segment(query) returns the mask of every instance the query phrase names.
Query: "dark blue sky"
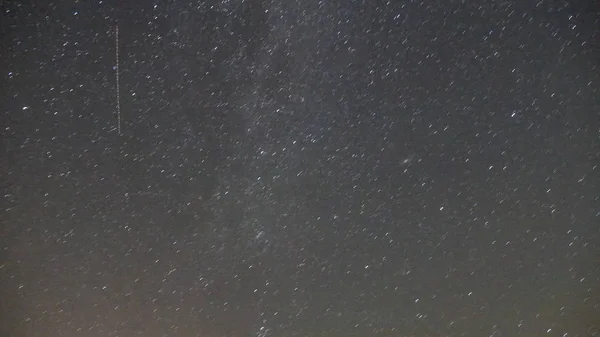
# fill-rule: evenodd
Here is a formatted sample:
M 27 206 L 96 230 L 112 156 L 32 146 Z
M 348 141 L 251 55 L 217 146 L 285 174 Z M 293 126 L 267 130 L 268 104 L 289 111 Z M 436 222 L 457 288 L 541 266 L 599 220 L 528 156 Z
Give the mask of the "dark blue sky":
M 600 336 L 600 67 L 600 6 L 591 1 L 287 1 L 225 0 L 144 2 L 120 1 L 2 1 L 0 58 L 3 160 L 1 167 L 3 191 L 0 264 L 0 336 L 198 336 L 202 337 L 493 336 Z M 119 70 L 122 135 L 117 135 L 115 26 L 119 26 Z

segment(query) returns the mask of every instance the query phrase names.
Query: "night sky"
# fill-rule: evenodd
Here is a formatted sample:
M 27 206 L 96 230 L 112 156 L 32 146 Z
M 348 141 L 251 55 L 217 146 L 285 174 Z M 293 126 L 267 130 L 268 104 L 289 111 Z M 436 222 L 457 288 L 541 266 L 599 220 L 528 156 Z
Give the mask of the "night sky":
M 299 337 L 600 336 L 600 5 L 592 1 L 468 1 L 364 0 L 62 1 L 4 1 L 0 2 L 2 143 L 1 180 L 3 193 L 0 235 L 0 336 Z M 121 134 L 117 130 L 116 25 L 119 29 Z

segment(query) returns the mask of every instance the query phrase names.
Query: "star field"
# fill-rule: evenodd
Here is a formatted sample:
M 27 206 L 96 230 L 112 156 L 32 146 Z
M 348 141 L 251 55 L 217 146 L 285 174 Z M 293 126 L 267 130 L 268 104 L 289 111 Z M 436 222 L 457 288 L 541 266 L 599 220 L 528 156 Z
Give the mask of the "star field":
M 1 31 L 2 184 L 4 193 L 0 245 L 0 336 L 195 336 L 202 337 L 467 336 L 525 336 L 600 337 L 600 47 L 600 6 L 591 1 L 270 1 L 248 0 L 135 2 L 119 1 L 2 2 Z M 119 27 L 119 92 L 121 135 L 117 133 L 115 28 Z

